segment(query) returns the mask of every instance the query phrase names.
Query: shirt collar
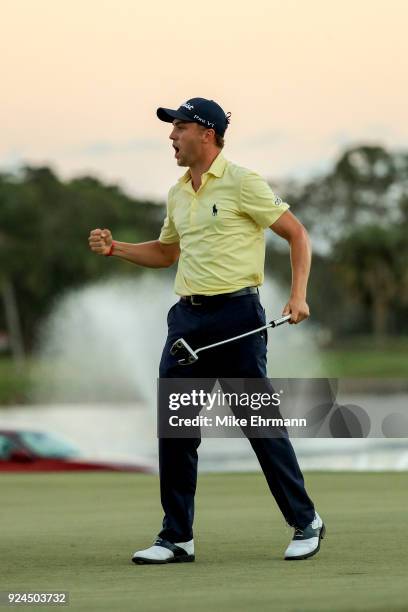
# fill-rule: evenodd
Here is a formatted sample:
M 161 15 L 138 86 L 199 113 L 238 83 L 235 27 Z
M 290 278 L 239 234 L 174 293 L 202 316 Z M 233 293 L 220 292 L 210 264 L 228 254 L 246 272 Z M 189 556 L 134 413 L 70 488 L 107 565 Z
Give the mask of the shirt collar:
M 210 167 L 203 175 L 204 176 L 211 174 L 214 176 L 218 177 L 218 178 L 222 176 L 225 170 L 227 163 L 226 159 L 223 156 L 221 151 L 213 161 Z M 191 179 L 190 170 L 188 169 L 184 175 L 177 181 L 187 183 Z

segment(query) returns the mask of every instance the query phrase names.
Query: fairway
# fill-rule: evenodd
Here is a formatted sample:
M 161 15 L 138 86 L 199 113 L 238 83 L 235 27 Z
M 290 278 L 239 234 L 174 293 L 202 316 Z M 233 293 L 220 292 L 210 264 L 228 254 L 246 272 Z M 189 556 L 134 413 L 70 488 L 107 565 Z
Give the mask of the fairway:
M 0 590 L 64 590 L 70 593 L 70 610 L 91 611 L 225 611 L 368 611 L 404 611 L 408 605 L 407 569 L 408 565 L 408 477 L 406 473 L 305 473 L 307 488 L 327 526 L 327 533 L 319 554 L 309 560 L 294 562 L 282 561 L 283 554 L 292 534 L 282 519 L 261 474 L 204 474 L 199 477 L 195 525 L 196 563 L 137 567 L 129 561 L 133 551 L 150 545 L 160 526 L 161 516 L 157 476 L 118 474 L 65 474 L 1 475 L 2 505 L 1 536 L 2 563 Z M 51 609 L 37 606 L 37 610 Z

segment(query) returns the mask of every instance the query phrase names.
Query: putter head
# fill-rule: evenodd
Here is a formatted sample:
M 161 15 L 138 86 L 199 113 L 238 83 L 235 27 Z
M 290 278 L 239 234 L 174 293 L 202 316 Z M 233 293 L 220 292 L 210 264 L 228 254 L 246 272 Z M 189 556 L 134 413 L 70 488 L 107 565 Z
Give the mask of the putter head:
M 174 342 L 170 349 L 170 355 L 177 355 L 180 357 L 178 360 L 179 365 L 188 365 L 198 360 L 198 355 L 183 338 L 180 338 Z

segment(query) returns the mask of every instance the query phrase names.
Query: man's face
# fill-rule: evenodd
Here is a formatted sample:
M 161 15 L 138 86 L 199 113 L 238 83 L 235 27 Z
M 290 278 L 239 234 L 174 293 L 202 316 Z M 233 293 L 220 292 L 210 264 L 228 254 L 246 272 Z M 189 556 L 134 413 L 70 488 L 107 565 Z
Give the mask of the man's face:
M 187 167 L 191 167 L 199 160 L 203 153 L 203 139 L 205 132 L 196 122 L 186 122 L 178 120 L 173 120 L 173 129 L 169 137 L 172 141 L 178 166 Z

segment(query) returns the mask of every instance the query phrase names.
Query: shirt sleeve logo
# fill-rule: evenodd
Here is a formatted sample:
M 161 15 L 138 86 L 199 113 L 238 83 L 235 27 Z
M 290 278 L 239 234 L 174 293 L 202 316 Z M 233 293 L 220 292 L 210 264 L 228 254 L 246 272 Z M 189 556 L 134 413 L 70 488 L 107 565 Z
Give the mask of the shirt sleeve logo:
M 274 200 L 274 204 L 275 206 L 279 206 L 282 202 L 282 200 L 279 196 L 275 196 Z

